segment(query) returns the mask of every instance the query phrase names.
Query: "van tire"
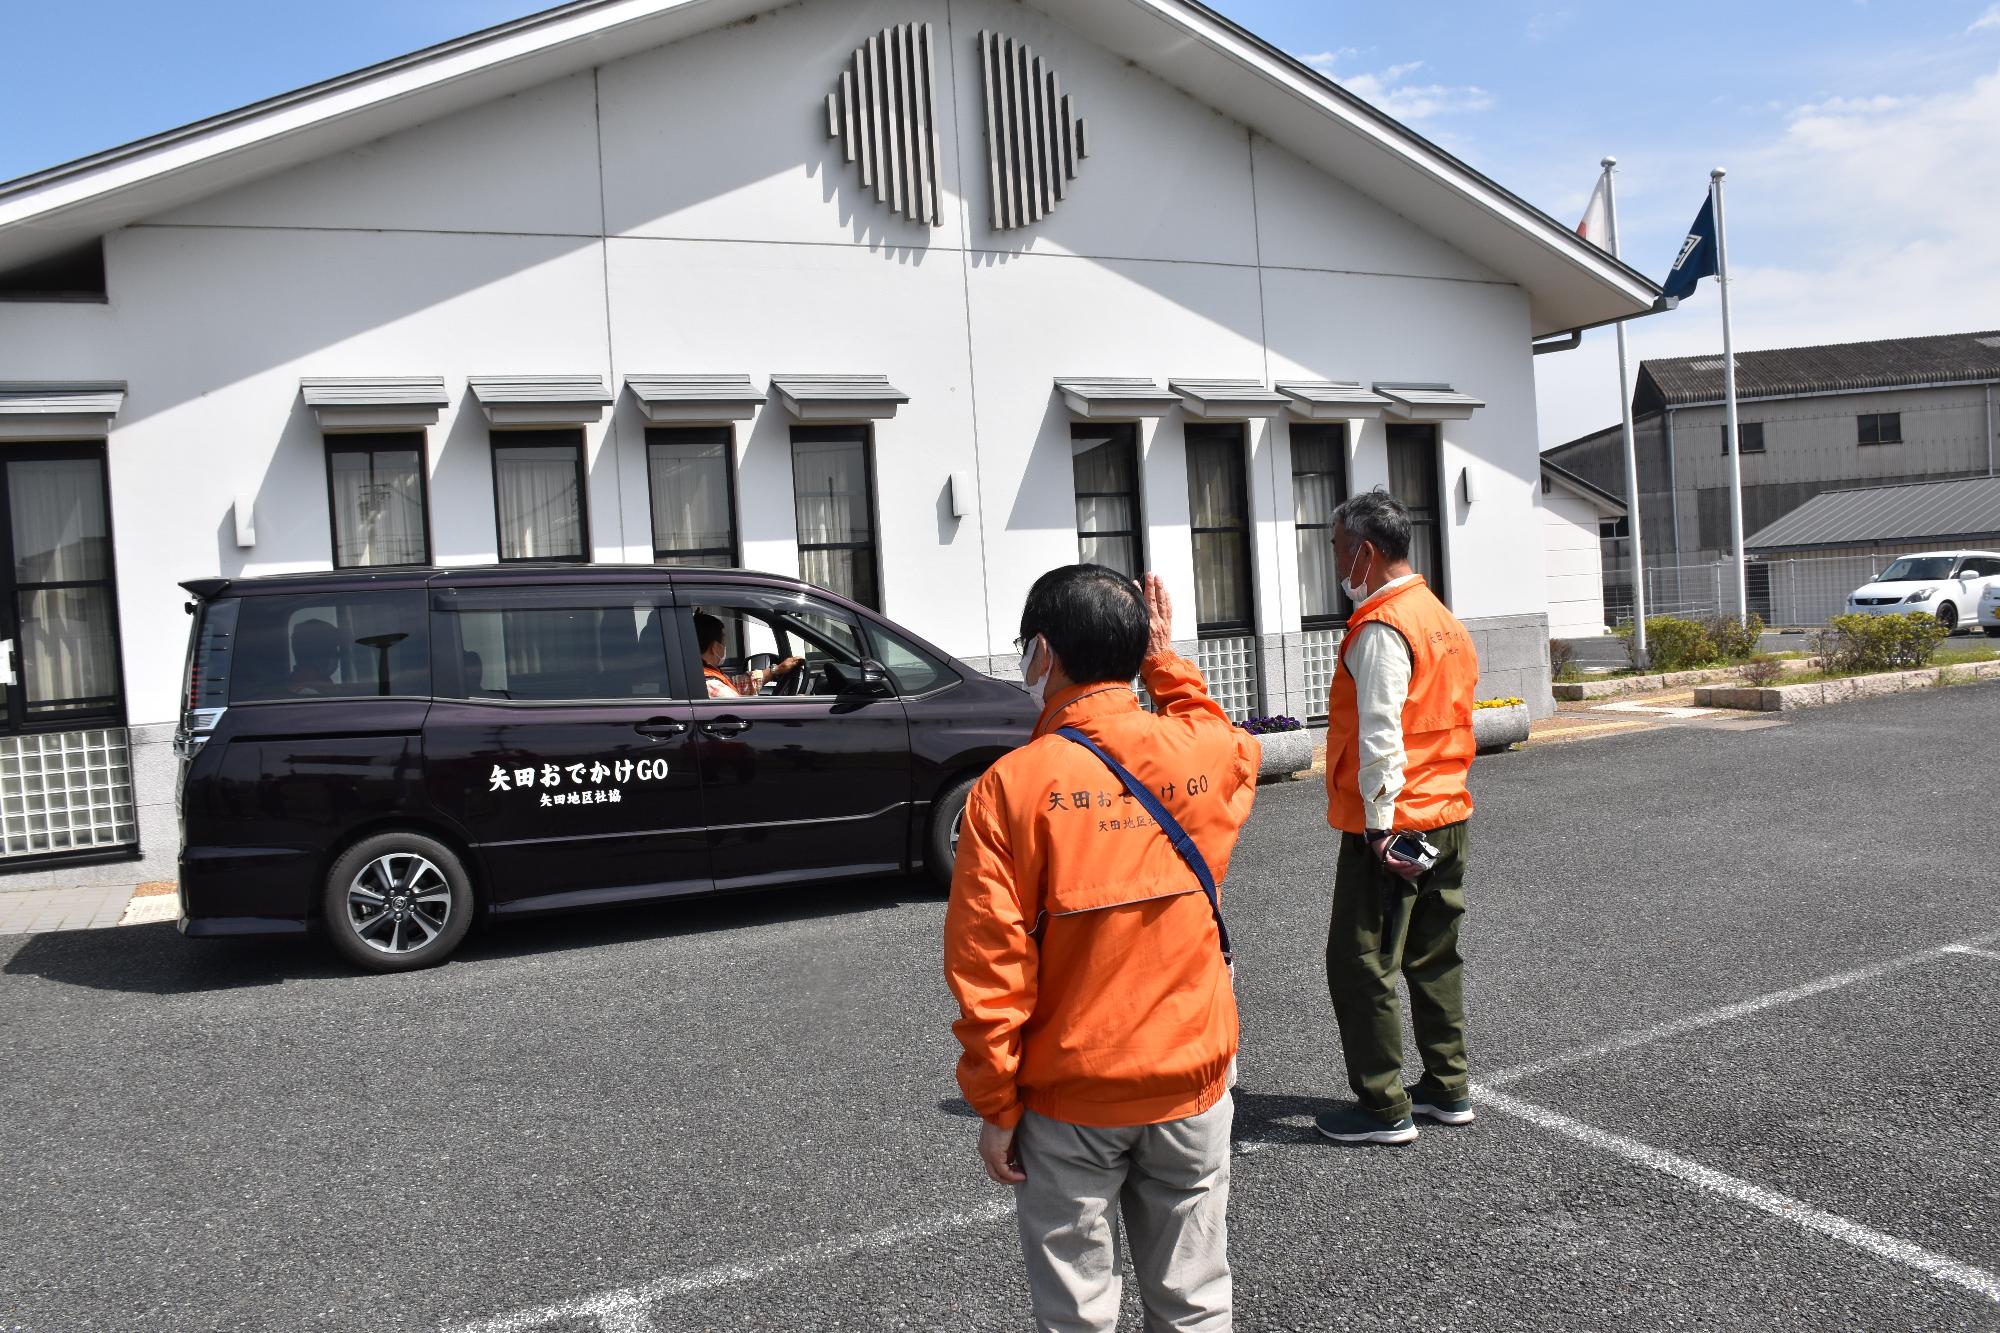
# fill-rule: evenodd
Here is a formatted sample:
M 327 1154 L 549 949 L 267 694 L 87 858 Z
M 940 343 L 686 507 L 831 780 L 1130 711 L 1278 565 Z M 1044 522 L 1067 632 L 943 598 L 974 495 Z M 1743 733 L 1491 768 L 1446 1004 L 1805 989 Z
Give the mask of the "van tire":
M 322 900 L 322 923 L 331 946 L 357 967 L 376 972 L 402 972 L 436 966 L 454 952 L 469 929 L 477 906 L 468 875 L 457 854 L 437 840 L 411 831 L 390 831 L 364 838 L 338 857 L 328 872 Z M 371 897 L 387 900 L 376 915 L 357 921 Z M 404 915 L 400 921 L 390 914 L 399 906 Z M 398 887 L 411 891 L 406 896 L 393 893 Z M 413 943 L 426 929 L 430 938 Z
M 925 872 L 932 882 L 941 888 L 948 888 L 954 874 L 956 833 L 970 793 L 982 774 L 972 774 L 949 784 L 933 803 L 931 819 L 926 838 Z

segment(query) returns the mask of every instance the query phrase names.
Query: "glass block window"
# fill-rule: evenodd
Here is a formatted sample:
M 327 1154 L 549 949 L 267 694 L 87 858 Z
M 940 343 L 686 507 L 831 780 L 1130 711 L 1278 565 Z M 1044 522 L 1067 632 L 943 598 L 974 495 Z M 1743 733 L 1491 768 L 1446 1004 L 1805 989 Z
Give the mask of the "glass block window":
M 738 563 L 731 431 L 726 427 L 654 428 L 646 431 L 655 563 L 726 568 Z
M 0 737 L 0 857 L 16 857 L 130 845 L 138 841 L 128 732 L 121 727 Z
M 1130 423 L 1109 424 L 1073 423 L 1071 429 L 1076 517 L 1080 562 L 1105 565 L 1135 579 L 1141 575 L 1144 557 L 1139 489 L 1137 426 Z
M 1257 713 L 1260 695 L 1256 639 L 1249 635 L 1222 637 L 1205 637 L 1197 642 L 1194 661 L 1202 673 L 1210 694 L 1233 721 L 1241 722 Z
M 1334 629 L 1314 629 L 1304 632 L 1304 676 L 1307 716 L 1315 719 L 1327 717 L 1329 711 L 1330 690 L 1336 667 L 1340 637 Z

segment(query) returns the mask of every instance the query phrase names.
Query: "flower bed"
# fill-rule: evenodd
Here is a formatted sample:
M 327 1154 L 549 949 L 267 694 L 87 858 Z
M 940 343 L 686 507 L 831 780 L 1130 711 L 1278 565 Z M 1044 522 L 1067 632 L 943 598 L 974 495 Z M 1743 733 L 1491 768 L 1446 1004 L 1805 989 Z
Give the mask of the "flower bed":
M 1517 697 L 1475 701 L 1473 715 L 1473 726 L 1476 749 L 1482 754 L 1502 750 L 1528 740 L 1530 720 L 1525 702 Z

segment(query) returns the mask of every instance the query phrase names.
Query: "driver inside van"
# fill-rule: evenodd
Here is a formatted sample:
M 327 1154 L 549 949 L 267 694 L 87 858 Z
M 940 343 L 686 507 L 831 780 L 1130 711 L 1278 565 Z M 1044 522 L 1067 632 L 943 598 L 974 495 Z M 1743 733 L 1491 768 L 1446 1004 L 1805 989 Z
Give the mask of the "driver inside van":
M 721 669 L 726 653 L 724 623 L 719 617 L 705 613 L 696 613 L 694 620 L 709 698 L 732 698 L 757 694 L 766 683 L 796 671 L 804 665 L 804 659 L 796 656 L 787 657 L 770 668 L 747 671 L 747 688 L 739 688 L 740 681 Z

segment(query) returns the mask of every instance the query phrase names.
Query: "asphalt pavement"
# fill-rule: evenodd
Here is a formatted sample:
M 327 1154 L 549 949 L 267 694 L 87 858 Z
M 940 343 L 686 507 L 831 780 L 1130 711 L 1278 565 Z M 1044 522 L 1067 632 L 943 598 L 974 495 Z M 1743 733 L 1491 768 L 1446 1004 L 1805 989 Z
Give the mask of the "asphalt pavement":
M 1025 1329 L 1029 1322 L 1008 1197 L 977 1168 L 973 1121 L 953 1086 L 952 1002 L 939 974 L 940 894 L 899 880 L 622 911 L 487 930 L 444 969 L 398 977 L 355 976 L 311 943 L 185 942 L 166 925 L 0 937 L 0 1330 L 336 1330 Z M 2000 1017 L 2000 917 L 1993 842 L 1967 810 L 1990 810 L 2000 683 L 1818 709 L 1762 730 L 1664 729 L 1479 759 L 1465 951 L 1480 1120 L 1401 1149 L 1336 1147 L 1317 1138 L 1309 1118 L 1346 1095 L 1321 973 L 1332 849 L 1316 784 L 1265 787 L 1226 886 L 1245 1028 L 1231 1219 L 1241 1329 L 2000 1328 Z

